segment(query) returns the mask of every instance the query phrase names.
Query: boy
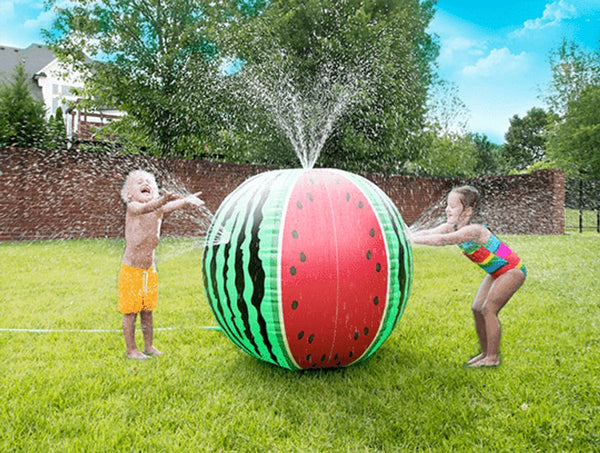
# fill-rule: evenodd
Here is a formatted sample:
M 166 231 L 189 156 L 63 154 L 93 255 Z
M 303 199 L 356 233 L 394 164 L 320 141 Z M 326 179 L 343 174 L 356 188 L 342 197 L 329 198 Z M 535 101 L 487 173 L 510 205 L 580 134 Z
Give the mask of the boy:
M 155 250 L 159 242 L 161 225 L 164 214 L 189 205 L 201 206 L 205 203 L 197 197 L 201 192 L 185 197 L 165 191 L 159 198 L 158 187 L 153 174 L 140 170 L 129 172 L 120 195 L 127 205 L 125 228 L 126 245 L 118 280 L 118 309 L 123 315 L 122 323 L 126 346 L 126 354 L 128 358 L 141 360 L 150 358 L 150 355 L 158 356 L 163 354 L 153 346 L 153 319 L 152 310 L 156 308 L 158 295 L 158 277 L 154 267 Z M 138 349 L 135 342 L 135 322 L 139 312 L 144 340 L 144 353 Z

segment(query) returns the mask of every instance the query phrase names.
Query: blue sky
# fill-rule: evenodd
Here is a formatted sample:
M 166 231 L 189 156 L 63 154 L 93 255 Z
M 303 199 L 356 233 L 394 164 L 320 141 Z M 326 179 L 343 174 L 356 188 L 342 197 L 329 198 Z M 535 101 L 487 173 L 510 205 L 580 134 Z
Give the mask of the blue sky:
M 588 51 L 600 50 L 600 0 L 507 0 L 499 1 L 477 0 L 438 0 L 436 15 L 429 29 L 438 36 L 441 47 L 438 63 L 440 76 L 457 87 L 458 94 L 469 110 L 468 129 L 473 132 L 485 133 L 493 142 L 501 143 L 509 125 L 509 119 L 516 114 L 522 117 L 532 106 L 545 107 L 539 93 L 550 81 L 549 52 L 559 46 L 563 38 L 572 40 Z M 43 0 L 0 0 L 0 45 L 23 48 L 32 43 L 42 43 L 40 29 L 50 25 L 52 16 L 43 10 Z

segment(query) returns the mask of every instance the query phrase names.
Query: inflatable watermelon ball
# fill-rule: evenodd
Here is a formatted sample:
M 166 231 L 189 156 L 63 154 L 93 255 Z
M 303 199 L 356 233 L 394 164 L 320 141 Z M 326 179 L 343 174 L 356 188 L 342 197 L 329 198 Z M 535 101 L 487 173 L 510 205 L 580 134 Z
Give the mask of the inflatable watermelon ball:
M 208 302 L 219 325 L 232 342 L 252 356 L 287 369 L 344 367 L 365 359 L 374 353 L 389 336 L 401 317 L 409 295 L 412 278 L 412 253 L 403 220 L 391 200 L 373 183 L 355 174 L 331 169 L 294 169 L 262 173 L 246 181 L 227 197 L 217 211 L 207 234 L 203 263 L 204 281 Z

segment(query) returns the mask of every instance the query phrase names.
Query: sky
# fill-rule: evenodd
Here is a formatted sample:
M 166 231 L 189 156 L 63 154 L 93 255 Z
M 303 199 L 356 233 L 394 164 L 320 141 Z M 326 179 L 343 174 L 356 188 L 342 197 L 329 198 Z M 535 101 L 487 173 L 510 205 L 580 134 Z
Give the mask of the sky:
M 551 80 L 549 57 L 551 51 L 559 47 L 563 39 L 568 39 L 588 51 L 600 50 L 600 0 L 504 0 L 500 1 L 480 0 L 438 0 L 435 16 L 428 31 L 435 34 L 440 45 L 438 64 L 439 76 L 457 89 L 457 94 L 468 109 L 467 130 L 487 135 L 491 142 L 502 144 L 512 115 L 524 116 L 533 107 L 546 107 L 540 93 Z M 44 11 L 43 0 L 0 0 L 0 46 L 24 48 L 33 43 L 43 43 L 40 30 L 51 25 L 52 14 Z

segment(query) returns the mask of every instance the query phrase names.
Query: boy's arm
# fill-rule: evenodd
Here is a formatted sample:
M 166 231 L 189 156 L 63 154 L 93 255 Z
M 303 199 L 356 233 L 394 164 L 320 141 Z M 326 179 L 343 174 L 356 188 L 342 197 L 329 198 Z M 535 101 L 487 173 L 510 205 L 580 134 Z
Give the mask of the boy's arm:
M 167 191 L 163 191 L 163 195 L 158 198 L 146 203 L 142 203 L 133 201 L 130 201 L 127 206 L 129 212 L 134 215 L 140 215 L 149 213 L 158 210 L 162 208 L 169 203 L 178 200 L 180 196 Z
M 196 193 L 185 197 L 177 196 L 178 198 L 167 203 L 161 208 L 162 212 L 168 213 L 181 208 L 187 205 L 192 205 L 200 207 L 205 204 L 204 201 L 197 197 L 202 193 L 198 192 Z

